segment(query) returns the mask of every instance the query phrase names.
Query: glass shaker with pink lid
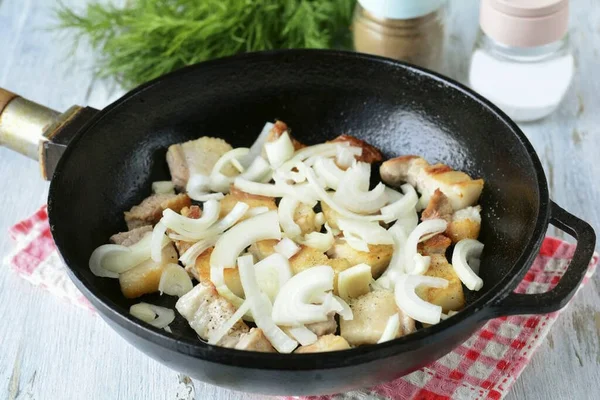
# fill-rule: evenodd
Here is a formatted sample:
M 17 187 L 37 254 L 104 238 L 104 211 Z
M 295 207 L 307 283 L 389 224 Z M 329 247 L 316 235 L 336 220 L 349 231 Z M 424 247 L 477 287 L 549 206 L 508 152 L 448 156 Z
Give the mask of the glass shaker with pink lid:
M 480 34 L 471 59 L 469 75 L 469 82 L 472 88 L 490 100 L 506 112 L 514 121 L 531 121 L 543 118 L 552 113 L 561 102 L 568 89 L 574 73 L 574 60 L 569 47 L 568 38 L 568 0 L 482 0 L 480 12 Z

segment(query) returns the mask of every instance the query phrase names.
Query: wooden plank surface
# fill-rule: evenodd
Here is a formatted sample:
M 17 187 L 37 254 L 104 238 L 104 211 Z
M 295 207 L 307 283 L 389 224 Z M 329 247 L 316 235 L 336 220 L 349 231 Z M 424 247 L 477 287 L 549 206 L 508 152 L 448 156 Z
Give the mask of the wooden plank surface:
M 4 318 L 0 328 L 0 398 L 19 399 L 254 399 L 259 397 L 224 390 L 198 382 L 194 382 L 150 359 L 123 341 L 98 318 L 65 303 L 23 281 L 7 268 L 0 267 L 0 315 Z M 596 0 L 572 0 L 571 39 L 578 60 L 576 78 L 563 105 L 558 112 L 541 122 L 521 125 L 542 160 L 551 188 L 552 198 L 565 208 L 600 228 L 600 189 L 598 185 L 600 146 L 600 79 L 597 72 L 600 65 L 600 6 Z M 88 104 L 101 109 L 121 94 L 92 79 L 89 49 L 83 49 L 73 56 L 68 55 L 69 40 L 45 29 L 53 23 L 51 10 L 57 2 L 48 0 L 0 0 L 0 86 L 58 110 L 63 110 L 73 104 Z M 508 399 L 596 399 L 600 377 L 600 279 L 597 275 L 561 316 L 546 341 L 509 394 Z M 45 201 L 48 185 L 39 178 L 39 168 L 34 162 L 0 148 L 0 232 L 6 232 L 11 225 L 35 211 Z M 468 68 L 468 56 L 477 35 L 477 0 L 454 0 L 449 8 L 445 73 L 464 82 Z M 6 235 L 0 242 L 0 256 L 4 257 L 13 247 Z M 67 4 L 80 6 L 83 1 L 69 0 Z M 563 235 L 551 229 L 552 234 Z

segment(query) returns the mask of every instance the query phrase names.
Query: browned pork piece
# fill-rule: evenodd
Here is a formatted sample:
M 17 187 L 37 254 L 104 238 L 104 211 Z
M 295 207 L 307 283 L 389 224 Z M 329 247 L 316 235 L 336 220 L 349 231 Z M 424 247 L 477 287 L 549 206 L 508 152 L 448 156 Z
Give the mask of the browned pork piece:
M 122 293 L 127 298 L 136 298 L 146 294 L 154 293 L 158 291 L 159 283 L 163 272 L 167 265 L 171 263 L 177 264 L 177 252 L 172 244 L 169 244 L 162 249 L 162 263 L 157 263 L 150 259 L 119 275 L 119 281 Z
M 421 218 L 424 221 L 430 219 L 435 219 L 439 218 L 448 221 L 448 226 L 445 233 L 451 239 L 454 244 L 463 239 L 477 239 L 479 234 L 481 223 L 480 206 L 470 206 L 460 210 L 454 211 L 447 196 L 438 189 L 436 189 L 431 198 L 427 207 L 423 212 Z
M 309 353 L 324 352 L 342 350 L 350 349 L 350 345 L 348 343 L 343 337 L 331 334 L 319 337 L 317 341 L 310 345 L 305 346 L 301 346 L 295 350 L 295 353 Z
M 335 314 L 330 314 L 327 321 L 319 322 L 305 325 L 306 327 L 318 336 L 321 336 L 329 334 L 334 334 L 337 330 L 337 323 L 335 319 Z
M 178 144 L 171 145 L 168 149 L 166 157 L 174 186 L 181 191 L 185 191 L 190 176 L 194 174 L 209 176 L 214 166 L 220 157 L 232 149 L 232 146 L 223 140 L 218 138 L 208 137 L 202 137 L 198 139 Z
M 335 143 L 337 142 L 348 143 L 350 146 L 362 148 L 362 154 L 356 158 L 356 160 L 372 164 L 372 163 L 379 162 L 383 161 L 383 156 L 379 149 L 362 140 L 352 136 L 343 134 L 328 142 L 329 143 Z
M 210 277 L 211 273 L 210 260 L 214 247 L 211 247 L 198 256 L 194 265 L 186 267 L 186 270 L 198 281 L 207 283 L 211 282 Z M 235 295 L 244 298 L 244 293 L 238 268 L 228 268 L 223 271 L 224 282 Z
M 176 308 L 181 315 L 188 321 L 190 325 L 203 340 L 208 340 L 210 335 L 221 327 L 235 313 L 236 309 L 233 305 L 224 298 L 220 296 L 212 283 L 208 282 L 200 282 L 189 292 L 180 298 L 176 304 Z M 245 333 L 249 332 L 249 328 L 244 322 L 240 320 L 216 344 L 220 346 L 233 348 L 239 343 Z
M 417 287 L 416 292 L 423 300 L 442 307 L 444 314 L 451 310 L 457 311 L 463 308 L 465 304 L 465 299 L 462 284 L 452 266 L 448 261 L 445 254 L 447 249 L 451 245 L 451 240 L 444 235 L 439 234 L 420 244 L 419 245 L 419 252 L 425 256 L 431 256 L 430 266 L 424 275 L 428 276 L 441 278 L 447 280 L 450 284 L 445 288 Z
M 168 263 L 177 263 L 177 253 L 174 246 L 170 243 L 162 249 L 162 263 L 157 263 L 150 259 L 119 275 L 119 281 L 122 293 L 127 298 L 136 298 L 143 295 L 157 292 L 161 276 Z M 110 239 L 112 243 L 128 247 L 132 246 L 140 241 L 147 235 L 151 235 L 152 227 L 148 225 L 124 232 L 113 235 Z
M 265 336 L 263 331 L 259 328 L 251 328 L 249 332 L 241 335 L 240 339 L 236 345 L 235 344 L 235 349 L 241 350 L 263 352 L 277 352 L 273 347 L 269 341 Z
M 224 218 L 229 212 L 231 212 L 238 202 L 246 203 L 250 208 L 261 207 L 266 207 L 270 210 L 277 210 L 277 206 L 274 198 L 246 193 L 232 185 L 229 193 L 220 201 L 220 218 Z M 247 214 L 238 221 L 242 221 L 250 217 Z
M 150 233 L 153 229 L 151 225 L 146 225 L 126 232 L 122 232 L 111 236 L 110 241 L 111 243 L 128 247 L 140 241 L 145 235 Z
M 352 266 L 365 263 L 364 264 L 371 266 L 371 271 L 373 278 L 377 279 L 387 268 L 391 260 L 393 253 L 393 245 L 368 245 L 370 252 L 365 252 L 356 250 L 349 245 L 344 239 L 336 239 L 333 247 L 328 252 L 329 257 L 336 259 L 345 259 L 349 261 Z
M 455 211 L 477 204 L 484 183 L 482 179 L 474 180 L 465 173 L 454 170 L 448 166 L 440 163 L 431 166 L 424 158 L 416 156 L 403 156 L 385 161 L 380 168 L 380 174 L 383 182 L 391 186 L 397 187 L 406 182 L 414 186 L 422 195 L 423 205 L 427 204 L 437 188 L 446 195 Z
M 191 206 L 191 199 L 185 194 L 155 194 L 143 200 L 140 204 L 135 206 L 129 211 L 124 213 L 127 225 L 130 230 L 147 225 L 153 225 L 159 222 L 165 209 L 171 209 L 176 212 L 180 212 L 182 208 Z
M 398 312 L 400 319 L 400 327 L 397 338 L 415 331 L 416 329 L 414 320 L 407 316 L 397 307 L 393 292 L 378 290 L 363 295 L 356 299 L 352 299 L 349 304 L 353 314 L 353 320 L 340 320 L 340 335 L 344 337 L 350 345 L 376 344 L 383 334 L 389 318 Z

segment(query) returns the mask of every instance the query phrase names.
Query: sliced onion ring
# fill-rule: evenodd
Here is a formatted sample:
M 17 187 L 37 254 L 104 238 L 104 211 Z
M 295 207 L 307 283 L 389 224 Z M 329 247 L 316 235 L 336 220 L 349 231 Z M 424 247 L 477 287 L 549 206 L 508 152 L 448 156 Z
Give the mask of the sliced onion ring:
M 288 337 L 274 322 L 271 316 L 272 311 L 270 302 L 267 296 L 261 292 L 256 279 L 252 256 L 249 255 L 238 258 L 238 267 L 243 288 L 247 299 L 250 303 L 250 309 L 255 322 L 258 328 L 262 329 L 264 334 L 273 346 L 281 353 L 290 353 L 297 347 L 298 343 L 294 340 Z
M 270 239 L 281 239 L 281 233 L 276 210 L 270 212 L 258 215 L 241 222 L 234 226 L 228 231 L 222 235 L 216 243 L 210 259 L 211 267 L 218 267 L 222 268 L 233 267 L 236 265 L 236 260 L 239 255 L 245 248 L 258 241 Z
M 291 140 L 287 131 L 285 131 L 274 141 L 265 143 L 264 147 L 269 161 L 272 167 L 276 168 L 280 167 L 283 163 L 287 161 L 293 156 L 295 151 L 294 146 Z
M 191 279 L 185 269 L 177 264 L 168 264 L 164 269 L 161 275 L 158 288 L 160 293 L 165 293 L 168 295 L 180 297 L 192 290 L 193 286 Z
M 287 332 L 303 346 L 307 346 L 315 343 L 318 339 L 317 335 L 309 329 L 302 325 L 293 327 L 287 328 Z
M 447 222 L 442 219 L 431 219 L 422 222 L 411 232 L 407 239 L 405 247 L 404 266 L 404 270 L 406 273 L 413 274 L 416 272 L 415 266 L 415 262 L 417 251 L 417 244 L 426 240 L 446 230 L 447 226 Z
M 483 286 L 483 280 L 478 276 L 475 273 L 466 260 L 480 257 L 484 247 L 482 243 L 473 239 L 463 239 L 456 244 L 452 257 L 452 264 L 455 271 L 459 278 L 465 285 L 468 289 L 476 291 L 480 290 Z
M 439 323 L 442 312 L 442 307 L 430 303 L 423 300 L 415 293 L 415 289 L 421 285 L 434 288 L 446 288 L 448 285 L 448 281 L 441 278 L 427 276 L 409 275 L 402 275 L 396 280 L 395 287 L 395 298 L 397 306 L 406 314 L 415 320 L 423 323 L 434 324 Z
M 400 325 L 399 313 L 396 313 L 388 318 L 385 329 L 377 343 L 381 343 L 395 339 L 398 336 Z
M 292 258 L 294 255 L 300 251 L 300 247 L 292 240 L 288 238 L 284 238 L 274 246 L 274 250 L 288 259 Z
M 130 313 L 134 316 L 144 321 L 157 328 L 162 329 L 166 327 L 173 322 L 175 318 L 175 314 L 173 310 L 168 308 L 158 306 L 143 302 L 137 304 L 130 307 Z M 157 316 L 154 320 L 148 320 L 151 313 Z

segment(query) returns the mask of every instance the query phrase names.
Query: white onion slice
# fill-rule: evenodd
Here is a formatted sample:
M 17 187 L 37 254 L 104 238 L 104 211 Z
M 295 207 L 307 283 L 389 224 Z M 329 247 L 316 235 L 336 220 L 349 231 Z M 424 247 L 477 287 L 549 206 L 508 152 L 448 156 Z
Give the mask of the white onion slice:
M 164 246 L 162 244 L 166 236 L 167 227 L 162 222 L 158 222 L 155 226 L 152 233 L 151 248 L 151 257 L 154 262 L 160 264 L 162 261 L 162 250 Z
M 287 237 L 291 238 L 295 238 L 301 235 L 301 229 L 299 225 L 294 221 L 294 217 L 295 211 L 299 204 L 299 201 L 295 198 L 291 196 L 284 196 L 280 201 L 278 208 L 279 221 L 283 231 Z
M 214 236 L 207 239 L 203 239 L 195 243 L 188 249 L 179 257 L 179 261 L 187 267 L 192 266 L 196 264 L 196 259 L 203 253 L 210 248 L 213 247 L 219 238 L 219 236 Z
M 233 157 L 230 161 L 231 165 L 240 173 L 242 173 L 246 170 L 244 166 L 243 166 L 241 162 L 234 158 Z
M 318 231 L 320 231 L 325 222 L 325 218 L 323 212 L 320 212 L 315 214 L 314 223 L 315 221 L 315 229 Z
M 409 184 L 405 184 L 401 186 L 404 193 L 404 196 L 398 200 L 382 208 L 380 213 L 386 217 L 385 222 L 388 223 L 412 212 L 414 213 L 418 200 L 417 194 L 414 188 Z
M 333 247 L 335 240 L 333 235 L 332 230 L 327 223 L 325 224 L 326 232 L 327 233 L 313 232 L 307 234 L 302 238 L 298 239 L 298 242 L 303 245 L 309 247 L 316 249 L 322 252 L 326 252 Z
M 148 233 L 138 242 L 133 245 L 128 247 L 116 245 L 107 245 L 101 246 L 93 252 L 90 258 L 90 269 L 95 274 L 104 274 L 105 277 L 116 277 L 111 273 L 123 273 L 145 261 L 151 258 L 152 233 Z M 163 236 L 162 248 L 170 242 L 168 238 Z
M 240 307 L 244 300 L 231 291 L 231 290 L 227 285 L 225 281 L 224 274 L 224 270 L 227 268 L 216 266 L 211 266 L 210 271 L 210 280 L 215 286 L 215 288 L 219 294 L 230 302 L 236 307 Z
M 175 318 L 175 314 L 173 310 L 168 308 L 162 307 L 147 303 L 142 302 L 135 305 L 130 308 L 130 313 L 137 318 L 141 319 L 153 326 L 162 329 L 166 327 L 173 322 Z M 142 318 L 148 319 L 151 312 L 155 314 L 156 318 L 152 320 L 146 320 Z
M 220 235 L 225 231 L 234 225 L 245 215 L 249 208 L 248 204 L 238 201 L 231 211 L 223 218 L 206 230 L 202 232 L 192 235 L 193 238 L 198 239 L 202 239 Z
M 252 181 L 258 181 L 262 179 L 267 175 L 269 175 L 269 181 L 270 177 L 271 168 L 268 163 L 265 159 L 261 157 L 257 157 L 250 165 L 247 170 L 239 175 L 239 177 Z
M 467 261 L 468 259 L 479 258 L 483 250 L 484 246 L 481 242 L 473 239 L 463 239 L 456 244 L 452 257 L 452 264 L 455 271 L 459 278 L 465 285 L 468 289 L 476 291 L 480 290 L 483 286 L 483 280 L 472 270 Z
M 339 186 L 340 181 L 343 177 L 345 172 L 336 165 L 333 159 L 321 157 L 318 157 L 315 162 L 313 167 L 318 177 L 324 181 L 327 187 L 336 190 Z
M 210 177 L 200 174 L 192 174 L 188 180 L 186 187 L 186 191 L 189 197 L 194 200 L 199 201 L 209 201 L 205 200 L 207 196 L 211 196 L 210 189 Z
M 352 234 L 348 234 L 344 236 L 344 240 L 347 242 L 350 247 L 357 251 L 364 252 L 368 253 L 370 250 L 367 242 L 358 237 L 351 235 Z
M 379 211 L 388 201 L 387 195 L 385 192 L 385 186 L 380 182 L 373 190 L 365 192 L 358 191 L 354 183 L 350 181 L 342 180 L 337 191 L 333 197 L 339 203 L 350 211 L 361 214 L 371 214 Z
M 270 122 L 267 122 L 262 129 L 260 133 L 250 148 L 248 153 L 243 159 L 243 164 L 247 166 L 251 164 L 257 157 L 261 156 L 264 146 L 268 138 L 270 132 L 273 128 L 274 124 Z
M 156 194 L 174 194 L 175 192 L 174 184 L 170 181 L 156 181 L 152 183 L 152 192 Z
M 216 330 L 211 333 L 208 338 L 208 344 L 216 345 L 235 325 L 250 309 L 250 301 L 246 300 L 239 306 L 235 313 Z
M 395 298 L 397 306 L 407 315 L 417 321 L 430 324 L 437 324 L 440 320 L 442 311 L 442 307 L 432 304 L 421 299 L 415 292 L 416 287 L 423 285 L 434 288 L 445 288 L 449 285 L 447 280 L 435 277 L 411 275 L 401 275 L 397 280 L 395 284 Z
M 253 182 L 243 178 L 237 177 L 234 181 L 234 186 L 243 191 L 250 194 L 259 195 L 269 197 L 281 197 L 286 196 L 287 192 L 286 188 L 280 185 L 269 184 L 265 183 Z
M 405 274 L 404 250 L 408 236 L 402 225 L 397 222 L 387 231 L 392 235 L 394 243 L 394 249 L 393 254 L 387 269 L 385 271 L 380 278 L 377 279 L 376 284 L 385 289 L 389 289 L 393 290 L 397 279 L 401 274 Z
M 467 259 L 467 263 L 472 270 L 475 274 L 479 275 L 480 263 L 480 259 L 478 258 L 473 258 L 473 257 Z
M 210 261 L 211 267 L 218 267 L 223 268 L 235 266 L 237 257 L 245 248 L 258 241 L 270 239 L 281 239 L 281 233 L 276 210 L 253 217 L 241 222 L 222 235 L 216 243 Z
M 291 159 L 285 163 L 280 167 L 283 170 L 290 170 L 294 168 L 296 163 L 316 156 L 329 157 L 336 157 L 339 147 L 351 147 L 349 143 L 345 142 L 339 142 L 335 143 L 325 143 L 306 147 L 297 151 Z
M 417 226 L 419 222 L 418 215 L 415 208 L 414 210 L 408 211 L 407 214 L 402 215 L 398 216 L 394 225 L 402 228 L 406 234 L 407 237 Z
M 252 217 L 258 215 L 263 214 L 271 210 L 268 207 L 264 206 L 260 206 L 258 207 L 253 207 L 249 209 L 248 210 L 245 215 L 249 217 Z
M 334 270 L 329 266 L 316 266 L 307 269 L 295 275 L 284 284 L 274 302 L 272 315 L 273 319 L 277 325 L 293 326 L 327 321 L 328 317 L 329 308 L 327 304 L 316 305 L 311 303 L 315 296 L 333 290 Z
M 147 323 L 153 322 L 156 317 L 156 313 L 151 309 L 147 303 L 139 303 L 131 306 L 129 311 L 131 315 Z
M 192 282 L 186 270 L 177 264 L 168 264 L 162 272 L 158 287 L 160 294 L 165 293 L 168 295 L 181 297 L 193 288 Z
M 431 260 L 431 256 L 424 256 L 416 252 L 413 259 L 413 268 L 410 272 L 411 275 L 424 275 L 429 268 Z
M 167 326 L 163 328 L 165 331 L 172 334 L 173 333 L 170 327 L 171 326 Z
M 291 140 L 287 131 L 286 131 L 281 134 L 279 138 L 271 142 L 267 142 L 264 146 L 267 157 L 272 167 L 276 168 L 280 167 L 283 163 L 287 161 L 293 156 L 295 151 L 294 146 Z
M 417 247 L 418 243 L 427 240 L 435 235 L 445 231 L 447 227 L 447 222 L 442 219 L 432 219 L 421 222 L 410 234 L 406 242 L 404 260 L 404 269 L 406 273 L 412 274 L 416 272 L 415 265 L 415 259 L 417 252 Z
M 274 253 L 254 265 L 255 274 L 258 285 L 261 291 L 268 295 L 271 301 L 274 301 L 280 289 L 292 276 L 292 271 L 288 259 L 279 253 Z
M 243 288 L 247 299 L 250 303 L 250 309 L 257 327 L 263 330 L 264 334 L 273 346 L 281 353 L 290 353 L 297 347 L 298 343 L 287 336 L 274 322 L 271 316 L 272 311 L 270 302 L 267 296 L 261 292 L 256 279 L 252 256 L 243 256 L 238 259 L 238 267 Z
M 114 278 L 119 278 L 119 273 L 111 271 L 103 267 L 103 261 L 110 253 L 115 257 L 127 257 L 131 251 L 128 247 L 112 244 L 108 244 L 106 245 L 102 245 L 95 249 L 90 258 L 89 263 L 89 268 L 94 275 L 99 277 Z
M 323 201 L 335 211 L 343 216 L 343 217 L 361 220 L 374 221 L 380 221 L 386 218 L 381 215 L 363 215 L 354 213 L 348 210 L 341 205 L 326 192 L 321 186 L 313 171 L 301 163 L 300 163 L 295 166 L 305 173 L 308 182 L 313 188 L 319 200 Z
M 248 155 L 250 149 L 241 147 L 230 150 L 221 156 L 214 166 L 211 172 L 209 186 L 212 191 L 217 192 L 228 193 L 230 185 L 234 182 L 234 177 L 225 176 L 221 171 L 225 166 L 226 164 L 231 163 L 231 159 L 242 159 Z
M 276 252 L 282 255 L 288 259 L 292 258 L 294 255 L 300 251 L 300 247 L 292 240 L 288 238 L 284 238 L 280 241 L 273 247 Z
M 181 235 L 194 238 L 196 234 L 201 233 L 206 230 L 218 220 L 220 209 L 220 203 L 214 199 L 203 203 L 203 209 L 202 216 L 197 219 L 189 218 L 185 217 L 170 209 L 164 209 L 162 220 L 160 221 L 170 229 Z
M 350 307 L 347 302 L 338 296 L 333 295 L 332 302 L 331 300 L 332 306 L 332 310 L 339 314 L 343 320 L 353 320 L 353 313 Z
M 386 185 L 385 192 L 387 193 L 388 197 L 389 204 L 391 204 L 399 200 L 403 197 L 403 194 L 387 186 Z
M 296 340 L 303 346 L 307 346 L 315 343 L 318 339 L 317 335 L 309 329 L 303 325 L 287 328 L 287 332 Z
M 356 147 L 338 147 L 336 157 L 337 164 L 344 168 L 349 168 L 355 161 L 355 156 L 362 156 L 362 148 Z
M 392 236 L 386 229 L 382 227 L 376 222 L 360 221 L 343 218 L 339 218 L 337 222 L 340 229 L 343 232 L 344 236 L 349 236 L 359 238 L 369 244 L 375 244 L 390 245 L 394 243 Z
M 396 313 L 388 318 L 385 329 L 377 343 L 381 343 L 392 340 L 396 338 L 399 332 L 400 324 L 399 314 Z
M 273 179 L 277 182 L 292 183 L 301 183 L 307 180 L 305 175 L 301 173 L 296 171 L 288 170 L 282 171 L 284 170 L 276 169 L 273 174 Z

